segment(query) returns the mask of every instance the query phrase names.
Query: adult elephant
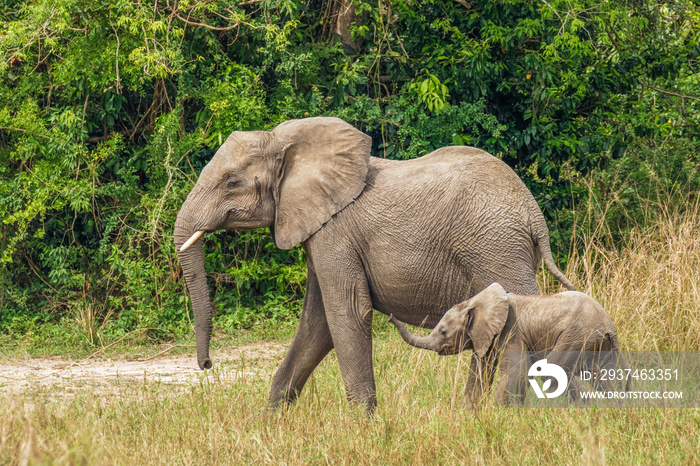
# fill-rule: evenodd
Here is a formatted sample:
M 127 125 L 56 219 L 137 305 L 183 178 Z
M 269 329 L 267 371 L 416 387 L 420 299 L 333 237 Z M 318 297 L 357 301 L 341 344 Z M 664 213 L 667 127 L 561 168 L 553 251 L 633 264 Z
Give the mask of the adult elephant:
M 370 157 L 371 138 L 340 119 L 321 117 L 286 121 L 271 131 L 233 132 L 204 169 L 178 214 L 173 236 L 194 309 L 199 368 L 212 368 L 208 350 L 212 326 L 212 311 L 205 273 L 201 235 L 205 231 L 248 229 L 269 227 L 276 245 L 285 250 L 301 243 L 308 257 L 306 292 L 298 329 L 288 353 L 273 380 L 269 401 L 271 407 L 296 398 L 314 369 L 331 349 L 335 348 L 348 398 L 364 404 L 370 410 L 376 405 L 371 326 L 373 309 L 410 324 L 433 328 L 446 310 L 497 281 L 508 291 L 523 294 L 539 294 L 535 273 L 541 257 L 553 275 L 570 290 L 574 288 L 552 261 L 547 227 L 536 201 L 515 173 L 503 162 L 483 151 L 469 147 L 448 147 L 411 161 L 396 161 Z

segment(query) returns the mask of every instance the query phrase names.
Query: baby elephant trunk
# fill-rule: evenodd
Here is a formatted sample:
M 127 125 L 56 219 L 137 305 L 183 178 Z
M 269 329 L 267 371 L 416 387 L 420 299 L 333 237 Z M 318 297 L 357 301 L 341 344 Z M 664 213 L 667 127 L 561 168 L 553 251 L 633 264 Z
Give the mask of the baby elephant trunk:
M 396 326 L 401 336 L 408 344 L 417 348 L 424 349 L 436 352 L 440 352 L 440 346 L 431 335 L 420 337 L 414 335 L 400 322 L 392 315 L 390 315 L 389 320 L 392 324 Z

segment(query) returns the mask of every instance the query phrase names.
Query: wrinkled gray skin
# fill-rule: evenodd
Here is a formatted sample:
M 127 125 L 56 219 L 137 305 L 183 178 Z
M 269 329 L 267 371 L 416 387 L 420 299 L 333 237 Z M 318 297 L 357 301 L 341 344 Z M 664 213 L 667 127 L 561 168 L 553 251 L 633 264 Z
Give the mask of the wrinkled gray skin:
M 549 269 L 567 288 L 574 288 L 557 268 L 551 256 L 548 231 L 540 209 L 527 188 L 506 164 L 479 149 L 467 147 L 447 147 L 415 160 L 395 161 L 370 157 L 371 138 L 336 117 L 286 121 L 270 132 L 233 132 L 203 171 L 177 216 L 174 239 L 194 310 L 199 368 L 212 367 L 209 355 L 212 312 L 203 259 L 203 242 L 200 238 L 184 251 L 180 248 L 194 232 L 269 227 L 277 246 L 286 250 L 301 243 L 308 256 L 308 276 L 303 309 L 295 338 L 272 383 L 269 402 L 272 407 L 296 398 L 313 370 L 331 349 L 335 348 L 348 397 L 366 405 L 370 411 L 375 405 L 375 384 L 373 375 L 371 325 L 373 309 L 414 325 L 433 327 L 446 309 L 497 280 L 509 291 L 537 295 L 536 270 L 542 257 Z
M 580 388 L 579 382 L 572 375 L 578 374 L 581 369 L 581 352 L 614 352 L 595 359 L 595 368 L 603 369 L 627 367 L 619 352 L 619 344 L 614 326 L 609 316 L 599 303 L 584 293 L 571 291 L 545 296 L 530 296 L 507 293 L 500 284 L 494 283 L 475 296 L 450 308 L 428 336 L 418 337 L 409 332 L 404 325 L 391 316 L 389 320 L 396 326 L 403 339 L 412 346 L 446 355 L 456 354 L 466 350 L 473 350 L 472 361 L 477 361 L 477 371 L 470 372 L 470 379 L 475 379 L 478 390 L 465 394 L 465 401 L 469 404 L 478 403 L 491 384 L 496 365 L 500 361 L 500 379 L 495 395 L 497 403 L 503 404 L 508 402 L 509 375 L 519 374 L 518 380 L 510 387 L 516 387 L 515 393 L 524 400 L 527 370 L 535 360 L 511 360 L 519 352 L 559 352 L 546 356 L 547 362 L 561 366 L 569 375 L 569 394 L 575 399 Z M 607 385 L 598 388 L 610 389 Z

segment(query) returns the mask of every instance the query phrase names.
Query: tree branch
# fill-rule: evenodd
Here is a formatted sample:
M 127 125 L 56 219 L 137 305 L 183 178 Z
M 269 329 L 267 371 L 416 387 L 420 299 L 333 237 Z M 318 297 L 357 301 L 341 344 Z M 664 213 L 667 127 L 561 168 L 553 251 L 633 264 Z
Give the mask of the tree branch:
M 542 0 L 543 2 L 544 3 L 554 12 L 557 17 L 561 20 L 561 17 L 557 10 L 553 8 L 551 4 L 546 0 Z
M 664 94 L 673 96 L 678 97 L 682 99 L 687 99 L 696 101 L 700 102 L 700 98 L 695 97 L 676 93 L 662 89 L 656 87 L 644 82 L 639 78 L 638 79 L 639 83 L 643 86 L 661 93 Z
M 28 130 L 20 128 L 14 127 L 0 127 L 0 130 L 7 130 L 23 132 L 29 134 L 33 135 L 50 140 L 53 140 L 53 138 L 49 136 L 38 133 Z
M 464 0 L 454 0 L 458 3 L 462 5 L 466 8 L 470 10 L 472 9 L 472 5 L 468 3 Z
M 236 23 L 235 25 L 227 27 L 220 27 L 208 25 L 208 24 L 191 21 L 182 17 L 178 14 L 175 14 L 176 17 L 184 22 L 189 25 L 203 27 L 211 30 L 220 31 L 229 31 L 238 27 L 239 27 L 240 23 Z

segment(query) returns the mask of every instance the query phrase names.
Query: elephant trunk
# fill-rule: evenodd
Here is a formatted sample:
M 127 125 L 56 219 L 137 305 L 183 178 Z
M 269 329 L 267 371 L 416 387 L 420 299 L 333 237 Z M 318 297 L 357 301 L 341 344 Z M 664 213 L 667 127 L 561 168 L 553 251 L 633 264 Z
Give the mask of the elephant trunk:
M 389 321 L 396 326 L 401 336 L 408 344 L 417 348 L 424 349 L 436 352 L 440 351 L 441 347 L 431 335 L 420 337 L 414 335 L 406 329 L 406 327 L 391 314 Z
M 174 231 L 174 240 L 178 256 L 185 279 L 192 303 L 195 322 L 197 358 L 200 369 L 210 369 L 212 364 L 209 354 L 209 346 L 212 329 L 212 310 L 206 278 L 203 253 L 203 241 L 198 238 L 185 250 L 181 252 L 181 246 L 197 232 L 193 227 L 192 217 L 186 204 L 177 215 Z

